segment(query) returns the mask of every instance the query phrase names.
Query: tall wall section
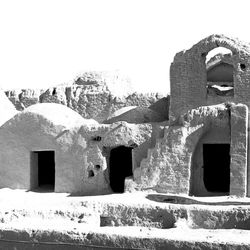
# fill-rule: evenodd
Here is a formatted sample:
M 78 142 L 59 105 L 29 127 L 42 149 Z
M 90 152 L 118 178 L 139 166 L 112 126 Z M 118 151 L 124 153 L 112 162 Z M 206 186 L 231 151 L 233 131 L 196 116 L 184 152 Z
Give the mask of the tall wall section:
M 191 109 L 201 106 L 213 105 L 230 101 L 237 103 L 241 103 L 246 104 L 249 108 L 250 104 L 250 51 L 248 45 L 244 44 L 236 39 L 229 38 L 223 35 L 212 35 L 202 40 L 191 48 L 191 49 L 177 53 L 170 68 L 171 95 L 170 108 L 170 115 L 173 119 L 186 112 Z M 211 98 L 208 96 L 207 85 L 207 72 L 205 60 L 208 53 L 212 50 L 219 47 L 223 47 L 231 50 L 232 55 L 227 58 L 227 63 L 233 66 L 234 92 L 233 96 L 219 96 Z

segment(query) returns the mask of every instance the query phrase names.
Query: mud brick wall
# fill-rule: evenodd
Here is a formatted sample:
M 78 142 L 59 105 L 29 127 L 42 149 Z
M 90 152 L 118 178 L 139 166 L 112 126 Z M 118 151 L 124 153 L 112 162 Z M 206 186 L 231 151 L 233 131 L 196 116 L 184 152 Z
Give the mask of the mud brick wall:
M 236 39 L 229 38 L 222 35 L 213 35 L 202 40 L 191 48 L 191 49 L 177 53 L 170 68 L 171 95 L 170 108 L 170 117 L 173 119 L 193 108 L 214 104 L 217 104 L 230 101 L 237 103 L 243 103 L 249 106 L 250 98 L 250 52 L 247 46 Z M 232 50 L 232 55 L 228 62 L 234 66 L 234 96 L 223 98 L 219 96 L 210 100 L 207 95 L 206 85 L 207 85 L 206 57 L 209 52 L 218 47 L 222 47 Z

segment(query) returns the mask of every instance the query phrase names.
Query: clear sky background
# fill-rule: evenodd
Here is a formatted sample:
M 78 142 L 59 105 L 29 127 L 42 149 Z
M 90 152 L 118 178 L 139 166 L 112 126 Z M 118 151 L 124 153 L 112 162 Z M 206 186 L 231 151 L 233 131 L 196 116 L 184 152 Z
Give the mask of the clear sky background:
M 200 40 L 213 33 L 222 33 L 250 42 L 250 7 L 249 0 L 142 0 L 0 0 L 0 85 L 3 89 L 24 88 L 46 88 L 59 84 L 71 82 L 74 78 L 82 72 L 90 70 L 121 70 L 131 77 L 135 89 L 139 91 L 159 91 L 164 93 L 169 92 L 169 66 L 175 54 L 183 49 L 187 49 Z

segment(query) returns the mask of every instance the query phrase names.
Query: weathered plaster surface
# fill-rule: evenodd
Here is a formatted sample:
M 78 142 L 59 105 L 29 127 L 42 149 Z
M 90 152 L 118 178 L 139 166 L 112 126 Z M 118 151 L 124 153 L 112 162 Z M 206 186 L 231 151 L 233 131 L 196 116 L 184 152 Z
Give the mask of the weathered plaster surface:
M 220 144 L 229 143 L 230 145 L 230 126 L 229 119 L 227 124 L 223 126 L 214 126 L 203 134 L 199 140 L 197 144 L 193 153 L 191 167 L 190 191 L 191 196 L 192 195 L 199 196 L 210 196 L 211 194 L 206 190 L 203 179 L 204 174 L 204 170 L 203 165 L 204 165 L 203 158 L 203 144 L 216 143 Z
M 247 185 L 250 186 L 249 179 L 247 183 L 247 171 L 248 155 L 247 157 L 248 151 L 248 108 L 244 105 L 238 105 L 233 107 L 232 105 L 230 115 L 231 113 L 231 124 L 230 122 L 231 130 L 231 144 L 230 153 L 231 157 L 230 170 L 231 175 L 230 178 L 230 194 L 240 196 L 246 196 L 247 192 Z
M 105 121 L 102 123 L 109 124 L 119 121 L 125 121 L 129 123 L 134 123 L 136 124 L 154 122 L 161 122 L 168 119 L 159 113 L 149 108 L 145 108 L 135 107 L 117 116 L 113 115 Z
M 142 124 L 138 125 L 132 124 L 128 124 L 125 122 L 119 122 L 111 125 L 102 125 L 90 127 L 82 126 L 79 131 L 79 134 L 87 140 L 87 146 L 85 152 L 85 160 L 84 181 L 82 182 L 81 193 L 84 194 L 97 194 L 108 193 L 112 192 L 109 185 L 109 154 L 111 149 L 122 145 L 126 146 L 137 145 L 139 149 L 141 144 L 142 145 L 148 141 L 151 141 L 150 134 L 151 136 L 152 126 L 149 124 Z M 143 148 L 139 151 L 134 152 L 133 156 L 135 161 L 140 158 L 142 154 L 147 152 L 147 148 Z M 94 172 L 94 176 L 89 178 L 88 174 L 90 170 Z M 100 141 L 92 140 L 98 136 L 102 137 Z M 98 164 L 101 168 L 95 168 Z M 118 168 L 120 166 L 115 166 Z
M 94 73 L 85 74 L 77 79 L 72 86 L 63 85 L 40 92 L 30 92 L 31 97 L 36 95 L 37 102 L 53 102 L 64 104 L 64 107 L 57 104 L 42 104 L 29 107 L 5 124 L 0 130 L 0 143 L 3 149 L 0 155 L 3 159 L 4 164 L 11 166 L 7 169 L 0 168 L 2 172 L 3 186 L 27 188 L 33 188 L 36 182 L 32 180 L 32 173 L 30 152 L 38 150 L 54 150 L 56 154 L 56 176 L 55 191 L 88 194 L 101 194 L 111 192 L 109 182 L 109 160 L 111 149 L 122 145 L 132 148 L 133 166 L 133 175 L 126 179 L 126 189 L 130 191 L 135 190 L 152 190 L 163 192 L 193 195 L 209 195 L 203 183 L 203 158 L 202 147 L 204 143 L 225 143 L 230 144 L 231 163 L 230 168 L 230 195 L 245 196 L 250 189 L 248 183 L 250 179 L 249 175 L 248 138 L 248 110 L 249 102 L 248 93 L 250 74 L 250 51 L 247 46 L 236 39 L 229 38 L 222 35 L 213 35 L 204 39 L 188 50 L 176 54 L 170 69 L 171 92 L 170 109 L 170 122 L 168 118 L 169 97 L 161 98 L 158 94 L 148 95 L 137 94 L 127 91 L 118 93 L 116 83 L 120 86 L 127 86 L 127 79 L 113 75 L 109 75 Z M 206 63 L 206 56 L 213 48 L 224 47 L 231 50 L 231 54 L 219 55 Z M 22 105 L 21 110 L 33 102 L 24 94 L 18 94 L 19 101 Z M 217 94 L 221 91 L 213 87 L 214 82 L 221 88 L 225 84 L 233 89 L 221 95 Z M 106 124 L 100 124 L 93 120 L 82 119 L 82 116 L 100 121 Z M 12 93 L 8 91 L 9 98 L 13 97 Z M 14 179 L 21 176 L 15 184 Z M 74 109 L 78 114 L 65 106 Z M 55 110 L 51 107 L 60 107 Z
M 164 137 L 158 140 L 154 148 L 148 150 L 147 158 L 143 159 L 139 168 L 135 169 L 134 174 L 134 182 L 130 181 L 127 182 L 127 190 L 154 190 L 161 192 L 183 194 L 195 193 L 198 194 L 204 192 L 204 185 L 202 182 L 201 156 L 200 151 L 201 144 L 205 142 L 216 143 L 220 143 L 231 142 L 231 170 L 231 174 L 232 178 L 237 177 L 231 182 L 230 191 L 233 195 L 244 196 L 246 190 L 245 183 L 241 186 L 237 184 L 240 180 L 244 182 L 246 178 L 246 154 L 247 146 L 245 132 L 246 134 L 246 121 L 247 107 L 244 105 L 238 105 L 230 104 L 224 105 L 222 104 L 213 106 L 201 107 L 194 109 L 183 115 L 175 123 L 165 128 Z M 241 170 L 237 171 L 237 164 L 241 164 Z M 233 128 L 238 123 L 237 129 Z M 232 118 L 232 129 L 230 126 Z
M 151 124 L 139 125 L 128 124 L 125 122 L 115 123 L 111 125 L 101 125 L 93 120 L 86 120 L 72 110 L 62 105 L 56 104 L 37 104 L 16 115 L 16 116 L 2 126 L 0 130 L 0 146 L 1 144 L 0 158 L 2 163 L 0 166 L 0 187 L 4 187 L 28 189 L 34 189 L 34 178 L 38 178 L 32 167 L 31 151 L 55 150 L 55 192 L 65 192 L 87 194 L 101 194 L 110 192 L 107 163 L 107 158 L 104 154 L 104 147 L 116 147 L 122 145 L 128 146 L 135 144 L 139 146 L 150 139 L 152 128 Z M 134 155 L 135 160 L 147 149 L 144 149 Z M 97 136 L 101 137 L 101 141 L 93 140 Z M 94 172 L 94 176 L 89 176 L 90 169 Z
M 250 68 L 249 69 L 250 61 L 250 53 L 249 46 L 236 39 L 230 38 L 223 35 L 211 35 L 193 46 L 191 49 L 177 53 L 170 68 L 171 99 L 170 106 L 170 116 L 175 118 L 191 109 L 201 106 L 213 105 L 224 102 L 230 101 L 246 104 L 249 108 Z M 205 62 L 206 56 L 208 52 L 217 47 L 222 47 L 232 50 L 232 56 L 227 55 L 222 60 L 234 67 L 233 75 L 234 83 L 234 96 L 225 96 L 223 97 L 219 96 L 211 98 L 207 95 L 207 70 Z M 241 68 L 241 64 L 245 64 L 245 69 Z
M 76 79 L 72 84 L 55 86 L 46 90 L 34 89 L 23 89 L 6 91 L 6 94 L 9 99 L 15 106 L 17 110 L 21 111 L 33 104 L 42 103 L 57 103 L 65 105 L 74 110 L 86 119 L 94 119 L 99 122 L 106 120 L 109 117 L 116 111 L 124 107 L 131 106 L 137 106 L 143 108 L 147 108 L 156 102 L 160 101 L 160 105 L 165 107 L 158 108 L 159 104 L 153 106 L 154 112 L 156 108 L 163 118 L 168 118 L 169 99 L 158 93 L 152 93 L 144 94 L 133 91 L 130 80 L 125 76 L 116 71 L 114 72 L 86 72 Z

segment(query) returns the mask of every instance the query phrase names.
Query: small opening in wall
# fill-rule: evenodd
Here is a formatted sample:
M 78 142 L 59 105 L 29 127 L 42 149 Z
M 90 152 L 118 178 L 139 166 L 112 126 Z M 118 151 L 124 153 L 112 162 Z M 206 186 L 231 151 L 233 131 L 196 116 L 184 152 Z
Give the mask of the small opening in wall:
M 246 69 L 246 65 L 242 63 L 240 65 L 241 70 L 244 71 Z
M 56 88 L 54 88 L 52 94 L 53 96 L 56 95 Z
M 206 57 L 207 53 L 206 54 L 205 52 L 201 54 L 202 57 Z
M 95 175 L 93 170 L 89 170 L 88 175 L 89 178 L 96 176 Z
M 92 141 L 98 141 L 98 142 L 102 140 L 102 137 L 100 136 L 94 136 L 96 137 L 92 137 Z
M 96 170 L 100 170 L 101 168 L 101 166 L 97 164 L 98 165 L 95 165 Z

